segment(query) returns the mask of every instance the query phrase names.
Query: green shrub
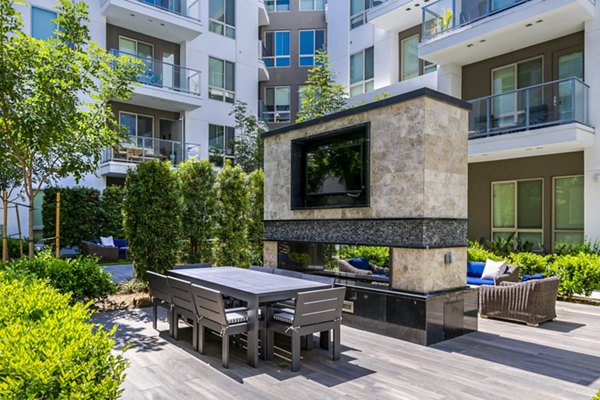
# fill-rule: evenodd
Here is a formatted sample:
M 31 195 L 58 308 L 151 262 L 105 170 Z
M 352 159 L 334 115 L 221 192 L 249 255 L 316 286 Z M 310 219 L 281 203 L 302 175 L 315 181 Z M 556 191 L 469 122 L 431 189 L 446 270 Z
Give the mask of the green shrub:
M 600 400 L 600 389 L 593 398 L 592 400 Z
M 526 274 L 545 273 L 548 265 L 551 261 L 551 256 L 547 255 L 543 255 L 532 253 L 523 252 L 521 253 L 512 253 L 508 256 L 508 260 L 509 264 L 515 265 L 519 265 L 520 269 L 519 270 L 521 276 Z
M 43 232 L 44 238 L 55 237 L 56 215 L 56 193 L 61 192 L 60 222 L 60 242 L 62 246 L 75 245 L 79 246 L 82 241 L 96 238 L 99 236 L 102 217 L 102 213 L 100 199 L 100 192 L 96 189 L 81 187 L 64 188 L 54 187 L 49 187 L 44 190 L 44 196 L 42 208 L 42 216 L 44 228 Z
M 249 223 L 248 228 L 249 250 L 250 263 L 254 265 L 263 265 L 263 255 L 264 219 L 264 172 L 259 168 L 248 175 L 248 182 L 247 186 L 249 194 Z
M 101 201 L 102 219 L 102 224 L 100 232 L 102 236 L 112 236 L 115 238 L 124 238 L 123 217 L 123 204 L 125 193 L 125 187 L 113 185 L 106 187 L 102 193 Z
M 580 253 L 577 255 L 559 255 L 555 257 L 553 262 L 548 266 L 547 272 L 551 275 L 557 275 L 561 280 L 559 290 L 560 295 L 571 296 L 574 294 L 583 294 L 587 296 L 591 295 L 592 291 L 600 284 L 600 255 Z
M 146 270 L 162 273 L 172 268 L 176 262 L 181 236 L 179 191 L 175 173 L 171 171 L 170 163 L 153 160 L 148 162 L 140 163 L 136 168 L 130 169 L 126 179 L 124 205 L 124 221 L 125 235 L 129 242 L 129 253 L 134 261 L 135 276 L 140 279 L 146 280 Z
M 600 241 L 592 242 L 587 240 L 582 243 L 560 243 L 555 245 L 554 252 L 557 254 L 567 254 L 576 255 L 580 253 L 593 254 L 600 254 Z
M 339 250 L 339 257 L 346 260 L 352 258 L 365 257 L 369 259 L 369 261 L 378 266 L 383 267 L 389 267 L 389 248 L 385 247 L 371 246 L 342 246 Z
M 488 259 L 497 261 L 502 259 L 502 257 L 498 256 L 492 252 L 485 249 L 481 243 L 477 242 L 473 242 L 469 241 L 469 245 L 467 251 L 468 261 L 484 262 Z
M 87 307 L 81 304 L 69 305 L 69 296 L 60 294 L 40 281 L 27 281 L 10 279 L 0 272 L 0 356 L 0 398 L 21 399 L 54 399 L 59 398 L 118 399 L 124 390 L 119 388 L 124 379 L 127 362 L 120 354 L 116 355 L 110 354 L 114 343 L 111 339 L 115 329 L 110 332 L 96 328 L 89 322 L 91 314 Z
M 73 259 L 57 259 L 52 256 L 51 252 L 47 251 L 38 254 L 34 259 L 23 258 L 4 264 L 1 269 L 9 271 L 11 275 L 24 276 L 30 275 L 36 278 L 47 280 L 52 287 L 65 294 L 70 293 L 72 302 L 85 302 L 103 297 L 115 291 L 115 286 L 112 281 L 109 273 L 99 266 L 97 260 L 92 257 L 84 257 Z
M 245 267 L 249 266 L 248 247 L 248 217 L 249 197 L 246 188 L 246 173 L 238 166 L 233 166 L 227 161 L 224 167 L 218 172 L 216 185 L 218 210 L 216 217 L 217 227 L 215 233 L 213 252 L 215 263 L 220 266 L 232 266 Z
M 8 255 L 9 259 L 17 259 L 21 257 L 21 243 L 23 250 L 23 255 L 27 256 L 28 248 L 28 242 L 25 240 L 20 240 L 13 238 L 8 238 L 7 242 L 8 244 Z
M 515 233 L 511 233 L 507 238 L 497 237 L 492 241 L 487 240 L 483 241 L 483 247 L 488 250 L 500 257 L 505 258 L 510 254 L 514 252 L 531 252 L 536 244 L 530 241 L 524 241 L 514 237 Z
M 212 240 L 215 228 L 216 196 L 215 189 L 216 175 L 210 162 L 206 160 L 199 161 L 191 159 L 181 164 L 177 170 L 182 201 L 182 232 L 188 242 L 182 258 L 187 262 L 193 263 L 210 261 L 212 252 Z

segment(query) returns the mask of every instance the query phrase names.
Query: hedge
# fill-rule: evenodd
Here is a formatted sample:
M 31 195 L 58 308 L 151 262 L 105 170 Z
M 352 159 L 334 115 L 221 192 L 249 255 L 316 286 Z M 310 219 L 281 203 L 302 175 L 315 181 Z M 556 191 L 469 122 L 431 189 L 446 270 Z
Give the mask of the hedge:
M 247 185 L 249 196 L 249 210 L 248 229 L 249 251 L 250 264 L 255 265 L 263 265 L 263 255 L 264 219 L 264 172 L 259 168 L 248 175 Z
M 102 221 L 102 215 L 100 197 L 100 192 L 95 189 L 83 187 L 62 188 L 56 187 L 49 187 L 44 190 L 44 198 L 42 208 L 42 216 L 44 228 L 43 233 L 45 238 L 55 237 L 56 213 L 56 193 L 61 192 L 60 227 L 60 241 L 62 246 L 74 245 L 79 246 L 82 241 L 97 238 L 100 233 L 100 226 L 99 221 Z
M 114 293 L 116 288 L 111 279 L 111 275 L 102 268 L 94 257 L 82 257 L 75 259 L 57 259 L 48 251 L 36 255 L 34 259 L 23 258 L 0 265 L 0 270 L 7 272 L 14 276 L 30 276 L 34 278 L 47 280 L 50 285 L 61 293 L 71 295 L 71 302 L 85 302 L 105 297 L 109 294 Z
M 135 168 L 129 170 L 126 178 L 124 203 L 123 207 L 125 235 L 129 242 L 129 253 L 134 261 L 134 271 L 137 278 L 145 280 L 147 270 L 164 273 L 176 264 L 181 235 L 180 214 L 180 201 L 177 180 L 170 163 L 153 160 L 148 162 L 141 163 Z
M 84 399 L 118 399 L 124 390 L 119 388 L 124 380 L 127 361 L 119 354 L 112 354 L 114 328 L 109 332 L 94 327 L 90 322 L 91 313 L 85 305 L 77 304 L 70 306 L 70 296 L 60 294 L 41 281 L 11 279 L 0 272 L 0 355 L 0 398 L 31 399 L 79 398 Z
M 101 201 L 102 223 L 100 231 L 102 236 L 113 236 L 113 238 L 124 238 L 123 217 L 123 204 L 125 193 L 125 187 L 113 185 L 105 188 L 102 193 Z
M 339 257 L 342 259 L 347 259 L 361 257 L 365 257 L 369 259 L 369 261 L 378 266 L 383 267 L 389 267 L 389 247 L 365 246 L 341 246 L 339 250 Z
M 600 255 L 594 254 L 587 254 L 582 252 L 577 255 L 571 255 L 569 254 L 556 256 L 552 263 L 548 264 L 546 271 L 548 275 L 556 275 L 561 279 L 559 293 L 564 296 L 571 296 L 574 294 L 583 294 L 589 297 L 592 292 L 600 283 Z

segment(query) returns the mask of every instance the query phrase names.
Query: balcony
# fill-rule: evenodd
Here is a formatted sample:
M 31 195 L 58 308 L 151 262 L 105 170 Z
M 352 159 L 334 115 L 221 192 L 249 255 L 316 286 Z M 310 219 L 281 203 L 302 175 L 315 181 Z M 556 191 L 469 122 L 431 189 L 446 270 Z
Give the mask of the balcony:
M 462 66 L 571 34 L 583 30 L 585 22 L 592 19 L 594 15 L 594 3 L 590 0 L 441 0 L 422 8 L 422 41 L 419 48 L 420 57 L 437 65 L 452 64 Z
M 201 96 L 201 72 L 195 70 L 113 49 L 110 49 L 111 54 L 116 57 L 129 56 L 142 62 L 142 73 L 135 78 L 141 85 L 134 89 L 134 94 L 132 100 L 133 104 L 176 112 L 193 110 L 201 106 L 202 102 Z
M 497 159 L 512 158 L 578 151 L 593 144 L 594 129 L 589 126 L 588 111 L 588 85 L 576 78 L 568 78 L 470 101 L 473 106 L 469 122 L 469 158 L 471 162 Z
M 258 51 L 259 60 L 258 58 L 259 77 L 259 81 L 269 81 L 270 77 L 268 68 L 262 58 L 262 56 L 264 53 L 264 48 L 262 40 L 259 40 Z
M 127 174 L 127 170 L 142 162 L 154 160 L 165 161 L 170 161 L 174 167 L 178 165 L 183 161 L 190 158 L 200 158 L 200 145 L 178 141 L 166 140 L 148 137 L 138 137 L 130 137 L 114 148 L 109 148 L 104 150 L 102 155 L 99 174 L 105 176 L 122 176 Z
M 270 24 L 270 20 L 268 10 L 267 12 L 266 6 L 264 2 L 264 0 L 259 0 L 258 2 L 259 22 L 259 27 L 261 26 L 265 26 Z
M 200 21 L 200 0 L 180 0 L 176 1 L 160 0 L 101 0 L 101 12 L 106 18 L 108 23 L 173 42 L 178 43 L 195 39 L 202 31 L 202 25 Z
M 423 2 L 419 0 L 375 0 L 371 9 L 367 13 L 367 21 L 371 24 L 387 31 L 393 30 L 402 31 L 408 29 L 421 23 L 422 15 L 422 11 L 419 3 Z
M 258 118 L 262 121 L 268 123 L 291 123 L 291 111 L 289 106 L 281 106 L 277 107 L 273 106 L 267 106 L 262 100 L 258 100 Z

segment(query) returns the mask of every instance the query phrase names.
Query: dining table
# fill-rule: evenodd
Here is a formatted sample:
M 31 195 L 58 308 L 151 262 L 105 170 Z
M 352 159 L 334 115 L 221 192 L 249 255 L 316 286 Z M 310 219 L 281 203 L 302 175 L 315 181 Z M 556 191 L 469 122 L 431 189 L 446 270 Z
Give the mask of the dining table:
M 327 284 L 275 274 L 249 270 L 244 268 L 232 267 L 216 267 L 212 268 L 190 268 L 167 271 L 169 275 L 201 286 L 220 291 L 224 295 L 246 302 L 248 311 L 247 356 L 247 361 L 250 366 L 258 367 L 259 341 L 259 307 L 266 304 L 296 298 L 299 292 L 331 288 Z

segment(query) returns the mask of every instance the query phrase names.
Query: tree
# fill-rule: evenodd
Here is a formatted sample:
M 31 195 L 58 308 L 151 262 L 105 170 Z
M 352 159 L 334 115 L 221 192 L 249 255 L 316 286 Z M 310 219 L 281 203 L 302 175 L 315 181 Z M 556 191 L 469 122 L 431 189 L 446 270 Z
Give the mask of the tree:
M 342 85 L 335 83 L 333 74 L 330 70 L 329 60 L 328 62 L 329 55 L 322 50 L 318 50 L 315 56 L 315 66 L 309 70 L 306 84 L 302 90 L 302 94 L 301 107 L 297 115 L 296 123 L 324 116 L 348 108 L 346 101 L 347 95 Z
M 238 100 L 236 101 L 230 114 L 235 116 L 236 127 L 238 134 L 234 142 L 235 160 L 235 164 L 241 167 L 245 172 L 249 173 L 263 167 L 263 148 L 262 135 L 267 129 L 266 124 L 254 115 L 248 113 L 247 103 Z
M 264 174 L 262 169 L 258 169 L 248 175 L 247 182 L 249 197 L 249 218 L 248 229 L 249 251 L 249 260 L 251 265 L 263 265 L 263 259 L 264 216 Z
M 134 271 L 137 278 L 145 280 L 147 270 L 163 273 L 172 268 L 177 260 L 181 234 L 180 215 L 180 197 L 175 173 L 171 169 L 171 163 L 153 160 L 148 162 L 141 163 L 135 168 L 129 170 L 126 180 L 123 207 L 125 235 L 129 243 L 129 253 L 134 261 Z
M 218 174 L 216 187 L 218 212 L 216 216 L 216 227 L 213 251 L 216 264 L 220 266 L 229 266 L 248 267 L 248 215 L 249 197 L 246 188 L 246 173 L 238 166 L 232 166 L 228 160 Z
M 33 257 L 33 201 L 43 185 L 71 175 L 78 181 L 86 174 L 96 171 L 102 149 L 116 144 L 120 137 L 110 103 L 111 99 L 128 99 L 132 93 L 132 84 L 139 70 L 139 64 L 127 57 L 117 59 L 91 41 L 88 28 L 87 5 L 82 1 L 59 0 L 56 23 L 60 28 L 55 31 L 55 36 L 46 40 L 39 40 L 24 34 L 20 15 L 13 6 L 23 0 L 0 0 L 0 111 L 0 142 L 5 143 L 9 151 L 7 161 L 21 170 L 21 182 L 29 204 L 29 256 Z
M 209 161 L 190 159 L 178 166 L 179 185 L 182 201 L 182 228 L 183 236 L 189 240 L 189 250 L 185 256 L 187 263 L 208 262 L 212 253 L 212 241 L 215 230 L 216 195 L 215 191 L 216 175 Z

